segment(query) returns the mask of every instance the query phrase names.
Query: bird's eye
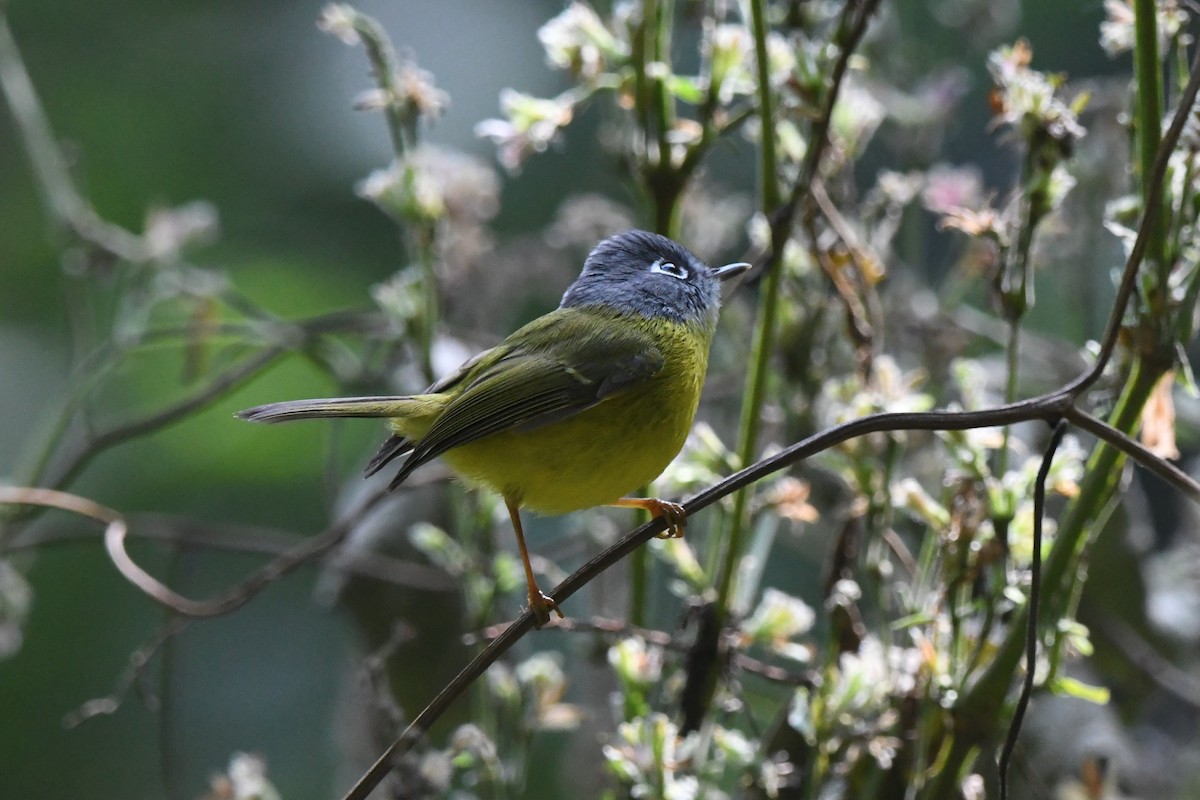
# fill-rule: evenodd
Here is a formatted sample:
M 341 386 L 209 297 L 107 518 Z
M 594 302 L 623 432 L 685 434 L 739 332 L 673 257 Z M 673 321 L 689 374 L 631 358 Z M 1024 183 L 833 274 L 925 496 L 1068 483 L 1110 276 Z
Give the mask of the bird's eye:
M 665 274 L 680 279 L 686 280 L 689 275 L 688 269 L 672 262 L 660 259 L 651 265 L 651 272 Z

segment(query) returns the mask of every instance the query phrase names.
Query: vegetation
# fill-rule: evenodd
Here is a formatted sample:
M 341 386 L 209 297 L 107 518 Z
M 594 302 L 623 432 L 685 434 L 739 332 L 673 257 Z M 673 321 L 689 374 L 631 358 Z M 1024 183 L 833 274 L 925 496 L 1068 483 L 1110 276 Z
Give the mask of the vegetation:
M 981 25 L 949 9 L 900 10 L 877 2 L 616 3 L 609 8 L 573 0 L 536 33 L 567 86 L 552 98 L 506 88 L 498 117 L 478 122 L 507 178 L 474 156 L 435 144 L 434 125 L 451 101 L 414 53 L 393 46 L 383 25 L 349 5 L 328 5 L 318 25 L 349 46 L 362 47 L 375 84 L 356 98 L 359 109 L 381 113 L 392 149 L 388 161 L 355 187 L 397 227 L 401 268 L 370 290 L 370 306 L 291 315 L 197 256 L 218 238 L 216 210 L 206 202 L 153 211 L 140 233 L 105 219 L 79 186 L 18 51 L 18 42 L 0 17 L 0 83 L 48 219 L 63 270 L 73 355 L 69 380 L 46 428 L 34 428 L 0 489 L 0 653 L 21 660 L 32 602 L 63 587 L 37 586 L 30 555 L 92 534 L 56 509 L 100 521 L 108 560 L 165 613 L 110 694 L 85 703 L 67 717 L 71 727 L 131 713 L 134 694 L 158 714 L 162 780 L 171 796 L 199 795 L 173 782 L 169 715 L 161 709 L 182 640 L 209 617 L 220 627 L 294 572 L 315 569 L 319 594 L 358 637 L 353 662 L 365 689 L 339 705 L 337 725 L 354 738 L 343 784 L 295 790 L 272 758 L 235 756 L 209 797 L 367 796 L 381 782 L 394 797 L 558 797 L 586 774 L 594 797 L 866 798 L 1191 797 L 1200 770 L 1139 768 L 1132 724 L 1094 746 L 1102 709 L 1072 730 L 1036 718 L 1038 707 L 1108 707 L 1133 719 L 1147 695 L 1181 698 L 1193 717 L 1200 691 L 1181 665 L 1194 662 L 1200 634 L 1162 609 L 1200 597 L 1200 580 L 1170 599 L 1151 556 L 1184 558 L 1186 534 L 1161 533 L 1135 560 L 1111 555 L 1142 512 L 1132 461 L 1158 497 L 1200 499 L 1200 484 L 1179 467 L 1174 401 L 1196 397 L 1190 363 L 1200 294 L 1200 152 L 1190 14 L 1170 0 L 1107 3 L 1101 44 L 1112 54 L 1131 53 L 1135 74 L 1088 90 L 1038 68 L 1039 53 L 1018 35 L 980 59 L 990 77 L 991 149 L 1009 155 L 1002 176 L 946 160 L 943 144 L 965 92 L 963 72 L 922 60 L 921 32 Z M 620 535 L 599 511 L 542 523 L 540 568 L 568 618 L 535 633 L 528 612 L 512 620 L 524 591 L 501 504 L 449 482 L 436 468 L 386 493 L 387 478 L 362 484 L 353 468 L 371 431 L 343 429 L 325 464 L 339 499 L 303 537 L 262 528 L 276 525 L 277 503 L 262 502 L 240 520 L 116 511 L 83 480 L 92 464 L 214 407 L 341 392 L 415 393 L 495 336 L 505 309 L 562 277 L 598 237 L 638 225 L 676 237 L 714 264 L 748 254 L 756 266 L 742 290 L 727 298 L 703 412 L 685 451 L 659 480 L 656 494 L 689 499 L 686 539 L 657 540 L 661 519 Z M 565 202 L 535 242 L 505 247 L 496 220 L 503 217 L 507 183 L 582 126 L 619 177 L 611 197 L 581 193 Z M 278 453 L 247 456 L 280 481 L 313 484 L 314 450 L 286 450 L 316 430 L 262 431 L 222 426 L 213 436 Z M 194 600 L 186 567 L 197 552 L 250 551 L 270 558 L 241 580 Z M 1115 600 L 1088 605 L 1098 573 L 1145 576 L 1147 602 L 1127 583 L 1104 588 Z M 122 462 L 121 482 L 154 484 L 152 459 Z M 305 363 L 307 372 L 246 387 L 281 364 Z M 754 171 L 756 197 L 721 184 Z M 155 401 L 126 407 L 129 385 Z

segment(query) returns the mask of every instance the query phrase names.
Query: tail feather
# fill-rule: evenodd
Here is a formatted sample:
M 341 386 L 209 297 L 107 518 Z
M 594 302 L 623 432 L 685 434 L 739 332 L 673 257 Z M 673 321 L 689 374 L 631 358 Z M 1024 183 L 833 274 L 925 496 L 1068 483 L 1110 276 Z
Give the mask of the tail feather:
M 414 446 L 413 442 L 399 435 L 391 435 L 383 444 L 375 455 L 367 465 L 364 471 L 364 477 L 372 476 L 397 457 L 411 451 Z
M 401 466 L 399 470 L 389 483 L 388 490 L 393 491 L 403 483 L 415 469 L 423 463 L 422 460 L 409 457 Z
M 243 420 L 266 423 L 275 423 L 303 419 L 347 417 L 383 418 L 401 416 L 410 404 L 410 396 L 384 397 L 330 398 L 276 402 L 237 412 L 236 416 Z

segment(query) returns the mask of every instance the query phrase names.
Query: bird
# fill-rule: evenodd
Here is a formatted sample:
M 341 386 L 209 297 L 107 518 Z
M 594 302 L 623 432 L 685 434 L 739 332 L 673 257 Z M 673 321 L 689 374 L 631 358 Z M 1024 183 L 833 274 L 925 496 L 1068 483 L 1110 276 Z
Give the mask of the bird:
M 697 410 L 721 302 L 720 284 L 751 267 L 743 261 L 712 269 L 675 240 L 647 231 L 629 230 L 604 239 L 591 250 L 577 279 L 567 288 L 557 309 L 535 319 L 417 395 L 328 398 L 275 402 L 238 412 L 240 419 L 269 424 L 302 419 L 356 417 L 387 418 L 392 432 L 364 470 L 368 477 L 405 455 L 388 488 L 395 489 L 417 468 L 439 456 L 466 484 L 493 490 L 505 501 L 520 550 L 535 627 L 545 625 L 552 612 L 564 616 L 553 599 L 540 591 L 528 556 L 520 509 L 555 515 L 601 506 L 637 507 L 667 521 L 666 536 L 682 536 L 687 517 L 682 505 L 657 498 L 627 496 L 657 478 L 683 447 Z

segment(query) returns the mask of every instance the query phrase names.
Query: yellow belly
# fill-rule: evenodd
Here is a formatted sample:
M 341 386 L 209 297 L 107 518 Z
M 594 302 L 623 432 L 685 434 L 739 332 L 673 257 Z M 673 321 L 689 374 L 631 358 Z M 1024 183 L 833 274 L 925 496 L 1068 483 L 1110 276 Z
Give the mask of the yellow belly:
M 488 487 L 534 511 L 557 514 L 608 504 L 655 479 L 678 453 L 686 439 L 698 405 L 707 361 L 707 337 L 671 337 L 663 371 L 645 383 L 613 396 L 569 418 L 528 431 L 504 431 L 453 449 L 443 455 L 443 460 L 466 481 Z

